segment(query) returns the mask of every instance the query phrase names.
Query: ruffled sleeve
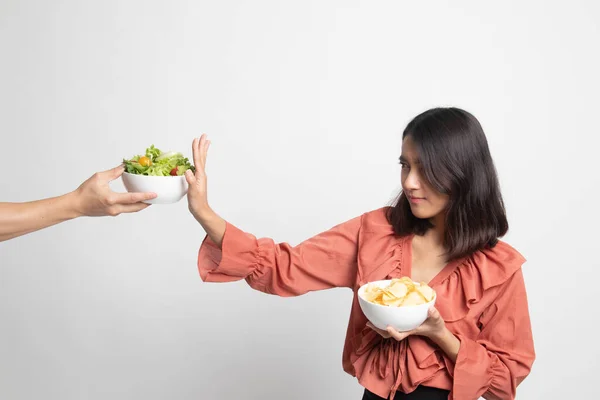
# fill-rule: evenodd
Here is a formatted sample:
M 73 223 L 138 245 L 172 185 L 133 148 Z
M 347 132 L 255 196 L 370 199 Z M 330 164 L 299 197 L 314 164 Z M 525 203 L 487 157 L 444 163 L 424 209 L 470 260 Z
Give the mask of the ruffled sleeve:
M 296 296 L 312 291 L 338 287 L 352 287 L 356 278 L 358 238 L 362 217 L 356 217 L 317 235 L 295 246 L 284 243 L 275 243 L 272 239 L 256 237 L 240 230 L 228 222 L 220 249 L 207 235 L 200 248 L 198 258 L 198 266 L 201 278 L 207 282 L 229 282 L 245 279 L 252 288 L 267 293 L 282 296 Z
M 461 334 L 456 334 L 460 341 L 460 347 L 455 365 L 450 372 L 453 377 L 452 399 L 476 399 L 482 396 L 487 399 L 514 399 L 517 386 L 530 372 L 535 356 L 525 288 L 522 272 L 520 268 L 501 286 L 497 297 L 482 315 L 479 322 L 482 329 L 476 338 L 470 338 Z

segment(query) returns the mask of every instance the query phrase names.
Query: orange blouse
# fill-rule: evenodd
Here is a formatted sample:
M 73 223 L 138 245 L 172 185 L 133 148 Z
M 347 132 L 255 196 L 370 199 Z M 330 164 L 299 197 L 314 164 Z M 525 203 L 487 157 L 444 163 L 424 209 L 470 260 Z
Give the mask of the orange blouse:
M 421 385 L 451 390 L 449 399 L 468 400 L 490 395 L 503 399 L 514 399 L 517 385 L 529 374 L 535 357 L 526 293 L 521 267 L 525 259 L 513 248 L 501 241 L 493 248 L 479 251 L 466 258 L 448 263 L 428 284 L 437 292 L 436 306 L 448 327 L 460 340 L 460 349 L 455 363 L 425 337 L 411 336 L 400 342 L 393 339 L 385 339 L 366 326 L 367 321 L 358 304 L 357 291 L 366 282 L 411 275 L 411 236 L 397 237 L 385 216 L 386 207 L 364 214 L 317 235 L 293 247 L 286 243 L 277 244 L 269 238 L 256 238 L 228 223 L 220 250 L 207 235 L 199 249 L 198 265 L 201 277 L 205 282 L 229 282 L 244 279 L 253 289 L 280 296 L 297 296 L 312 291 L 345 286 L 353 290 L 354 296 L 343 353 L 343 367 L 346 372 L 356 377 L 361 385 L 382 397 L 392 397 L 398 389 L 408 394 Z

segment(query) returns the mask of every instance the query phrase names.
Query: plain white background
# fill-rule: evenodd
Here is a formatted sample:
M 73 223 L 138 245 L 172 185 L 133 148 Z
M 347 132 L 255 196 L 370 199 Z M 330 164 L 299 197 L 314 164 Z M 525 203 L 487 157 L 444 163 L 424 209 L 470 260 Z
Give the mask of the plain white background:
M 505 239 L 526 256 L 525 272 L 537 354 L 532 374 L 518 389 L 518 399 L 596 398 L 598 372 L 596 289 L 598 274 L 597 242 L 599 179 L 597 174 L 600 9 L 596 1 L 513 1 L 505 2 L 455 1 L 413 2 L 385 1 L 84 1 L 1 0 L 0 5 L 0 201 L 26 201 L 70 192 L 94 172 L 117 166 L 121 159 L 144 151 L 148 145 L 190 153 L 191 140 L 205 131 L 212 139 L 208 168 L 210 202 L 219 214 L 245 231 L 294 244 L 368 210 L 387 205 L 399 189 L 400 134 L 410 118 L 430 107 L 454 105 L 472 112 L 484 126 L 500 177 L 511 226 Z M 253 291 L 244 282 L 221 285 L 201 283 L 196 267 L 196 252 L 205 232 L 190 216 L 185 199 L 176 205 L 151 207 L 142 213 L 114 218 L 80 219 L 0 244 L 0 399 L 360 399 L 362 388 L 341 368 L 341 356 L 352 292 L 340 289 L 283 299 Z

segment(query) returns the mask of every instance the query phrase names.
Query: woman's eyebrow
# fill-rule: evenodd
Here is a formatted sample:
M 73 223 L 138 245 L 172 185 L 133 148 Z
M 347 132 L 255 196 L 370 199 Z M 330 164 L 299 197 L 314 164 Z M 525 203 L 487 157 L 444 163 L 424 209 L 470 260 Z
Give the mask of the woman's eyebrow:
M 405 157 L 401 155 L 399 158 L 399 161 L 402 162 L 408 162 L 408 161 Z M 421 164 L 420 160 L 419 159 L 415 159 L 413 162 L 413 164 Z

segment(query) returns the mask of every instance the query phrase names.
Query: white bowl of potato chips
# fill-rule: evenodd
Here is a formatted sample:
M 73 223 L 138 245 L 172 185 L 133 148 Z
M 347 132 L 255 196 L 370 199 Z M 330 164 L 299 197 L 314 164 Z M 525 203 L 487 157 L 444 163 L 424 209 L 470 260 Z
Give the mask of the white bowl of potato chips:
M 436 297 L 435 291 L 425 283 L 416 283 L 406 276 L 398 279 L 374 281 L 361 286 L 358 291 L 359 304 L 365 316 L 378 329 L 386 330 L 389 325 L 398 331 L 408 331 L 416 328 L 426 320 L 429 307 L 435 303 Z

